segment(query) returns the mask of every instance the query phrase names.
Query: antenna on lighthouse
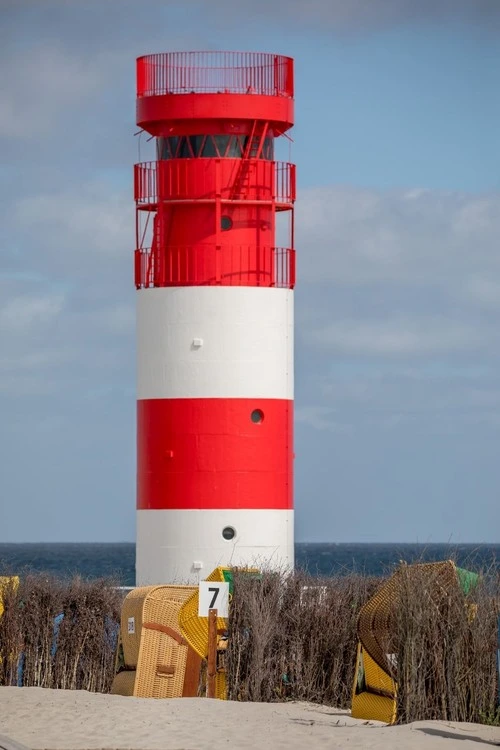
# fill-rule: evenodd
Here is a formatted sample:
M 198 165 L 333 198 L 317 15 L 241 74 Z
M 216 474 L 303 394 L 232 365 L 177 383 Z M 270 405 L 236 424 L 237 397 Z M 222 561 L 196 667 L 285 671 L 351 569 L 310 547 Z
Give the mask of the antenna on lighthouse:
M 137 291 L 137 585 L 198 581 L 219 565 L 293 567 L 294 558 L 293 503 L 293 293 L 295 283 L 294 206 L 296 190 L 295 165 L 275 160 L 275 141 L 294 125 L 293 59 L 273 54 L 217 52 L 154 53 L 137 59 L 137 125 L 156 140 L 156 161 L 136 164 L 134 174 L 136 217 L 135 284 Z M 276 215 L 287 211 L 291 219 L 286 247 L 276 247 Z

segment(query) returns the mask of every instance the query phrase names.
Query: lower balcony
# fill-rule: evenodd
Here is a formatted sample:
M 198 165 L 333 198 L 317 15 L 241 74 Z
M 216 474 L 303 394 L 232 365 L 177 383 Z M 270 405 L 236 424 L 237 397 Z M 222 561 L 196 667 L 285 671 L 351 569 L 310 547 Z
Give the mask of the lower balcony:
M 295 285 L 295 249 L 251 246 L 225 246 L 217 249 L 212 245 L 197 245 L 195 246 L 170 246 L 164 249 L 141 248 L 135 251 L 135 284 L 137 289 L 156 287 L 179 286 L 203 286 L 207 285 L 272 287 L 293 289 Z

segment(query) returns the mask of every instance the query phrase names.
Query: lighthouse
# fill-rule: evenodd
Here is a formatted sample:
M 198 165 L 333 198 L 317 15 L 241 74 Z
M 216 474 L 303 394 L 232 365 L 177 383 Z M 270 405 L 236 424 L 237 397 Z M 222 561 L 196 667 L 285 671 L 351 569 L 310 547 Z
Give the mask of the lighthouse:
M 294 563 L 293 470 L 294 287 L 295 283 L 294 204 L 296 192 L 295 165 L 275 159 L 276 142 L 293 126 L 293 59 L 268 53 L 204 52 L 169 52 L 137 58 L 137 125 L 154 140 L 156 160 L 134 165 L 136 216 L 135 282 L 137 293 L 137 486 L 136 585 L 198 582 L 220 565 L 290 568 Z

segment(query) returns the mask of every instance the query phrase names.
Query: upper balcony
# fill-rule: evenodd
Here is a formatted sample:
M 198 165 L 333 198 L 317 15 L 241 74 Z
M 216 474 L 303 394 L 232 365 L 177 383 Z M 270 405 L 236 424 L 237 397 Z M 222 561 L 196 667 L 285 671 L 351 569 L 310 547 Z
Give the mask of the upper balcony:
M 167 123 L 177 123 L 195 119 L 200 121 L 218 119 L 225 119 L 230 121 L 257 120 L 268 121 L 276 131 L 283 132 L 293 125 L 293 103 L 294 87 L 292 58 L 268 53 L 254 53 L 209 51 L 205 52 L 174 52 L 145 55 L 137 59 L 137 124 L 155 136 L 164 134 Z
M 293 98 L 294 91 L 293 76 L 293 58 L 267 53 L 254 53 L 209 51 L 210 52 L 173 52 L 147 55 L 137 58 L 137 98 L 169 94 L 204 94 L 208 93 L 243 94 L 251 94 Z

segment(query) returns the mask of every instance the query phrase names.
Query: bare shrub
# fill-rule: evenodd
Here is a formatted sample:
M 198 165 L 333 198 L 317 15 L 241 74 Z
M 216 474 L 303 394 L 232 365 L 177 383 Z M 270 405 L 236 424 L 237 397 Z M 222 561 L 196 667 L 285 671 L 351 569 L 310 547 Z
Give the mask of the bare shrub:
M 276 701 L 286 699 L 305 700 L 346 707 L 350 704 L 356 652 L 356 623 L 359 609 L 371 594 L 375 585 L 374 579 L 354 575 L 336 578 L 317 579 L 300 572 L 287 574 L 264 571 L 260 578 L 252 578 L 236 571 L 234 575 L 234 593 L 230 611 L 227 663 L 228 695 L 229 699 L 260 701 Z
M 402 587 L 394 613 L 395 639 L 392 648 L 395 654 L 397 667 L 395 673 L 398 683 L 398 721 L 405 722 L 428 719 L 479 722 L 485 716 L 494 713 L 496 702 L 496 666 L 495 662 L 498 614 L 498 582 L 488 573 L 481 575 L 478 585 L 466 596 L 458 586 L 451 586 L 436 593 L 433 579 L 409 568 L 402 569 Z
M 109 586 L 103 586 L 103 581 L 93 581 L 87 582 L 75 577 L 65 592 L 62 611 L 63 617 L 60 624 L 54 663 L 54 681 L 56 687 L 68 689 L 84 689 L 95 692 L 108 692 L 113 678 L 118 625 L 122 598 L 118 591 Z
M 116 643 L 122 596 L 109 581 L 98 580 L 89 582 L 76 578 L 68 582 L 42 574 L 28 574 L 22 577 L 18 588 L 10 587 L 4 594 L 4 613 L 0 620 L 0 684 L 60 688 L 69 688 L 108 692 L 113 678 Z
M 18 663 L 23 643 L 21 619 L 18 610 L 18 593 L 15 585 L 12 581 L 2 587 L 2 599 L 4 608 L 4 612 L 0 618 L 0 685 L 13 685 L 17 684 Z
M 52 671 L 53 665 L 52 653 L 54 638 L 54 618 L 60 613 L 62 604 L 63 584 L 52 576 L 36 575 L 29 575 L 25 578 L 22 578 L 18 590 L 17 610 L 21 625 L 22 645 L 22 684 L 44 687 L 53 687 Z
M 260 578 L 252 578 L 235 570 L 233 599 L 230 610 L 227 667 L 228 698 L 235 700 L 267 701 L 303 700 L 344 707 L 350 707 L 354 674 L 359 610 L 381 584 L 381 579 L 356 575 L 318 580 L 303 573 L 284 574 L 264 572 Z M 496 640 L 500 598 L 498 577 L 487 573 L 481 576 L 478 585 L 465 596 L 458 585 L 443 586 L 410 566 L 402 569 L 402 585 L 391 615 L 392 637 L 382 647 L 393 665 L 392 673 L 398 683 L 398 722 L 428 719 L 477 722 L 495 715 L 496 695 Z

